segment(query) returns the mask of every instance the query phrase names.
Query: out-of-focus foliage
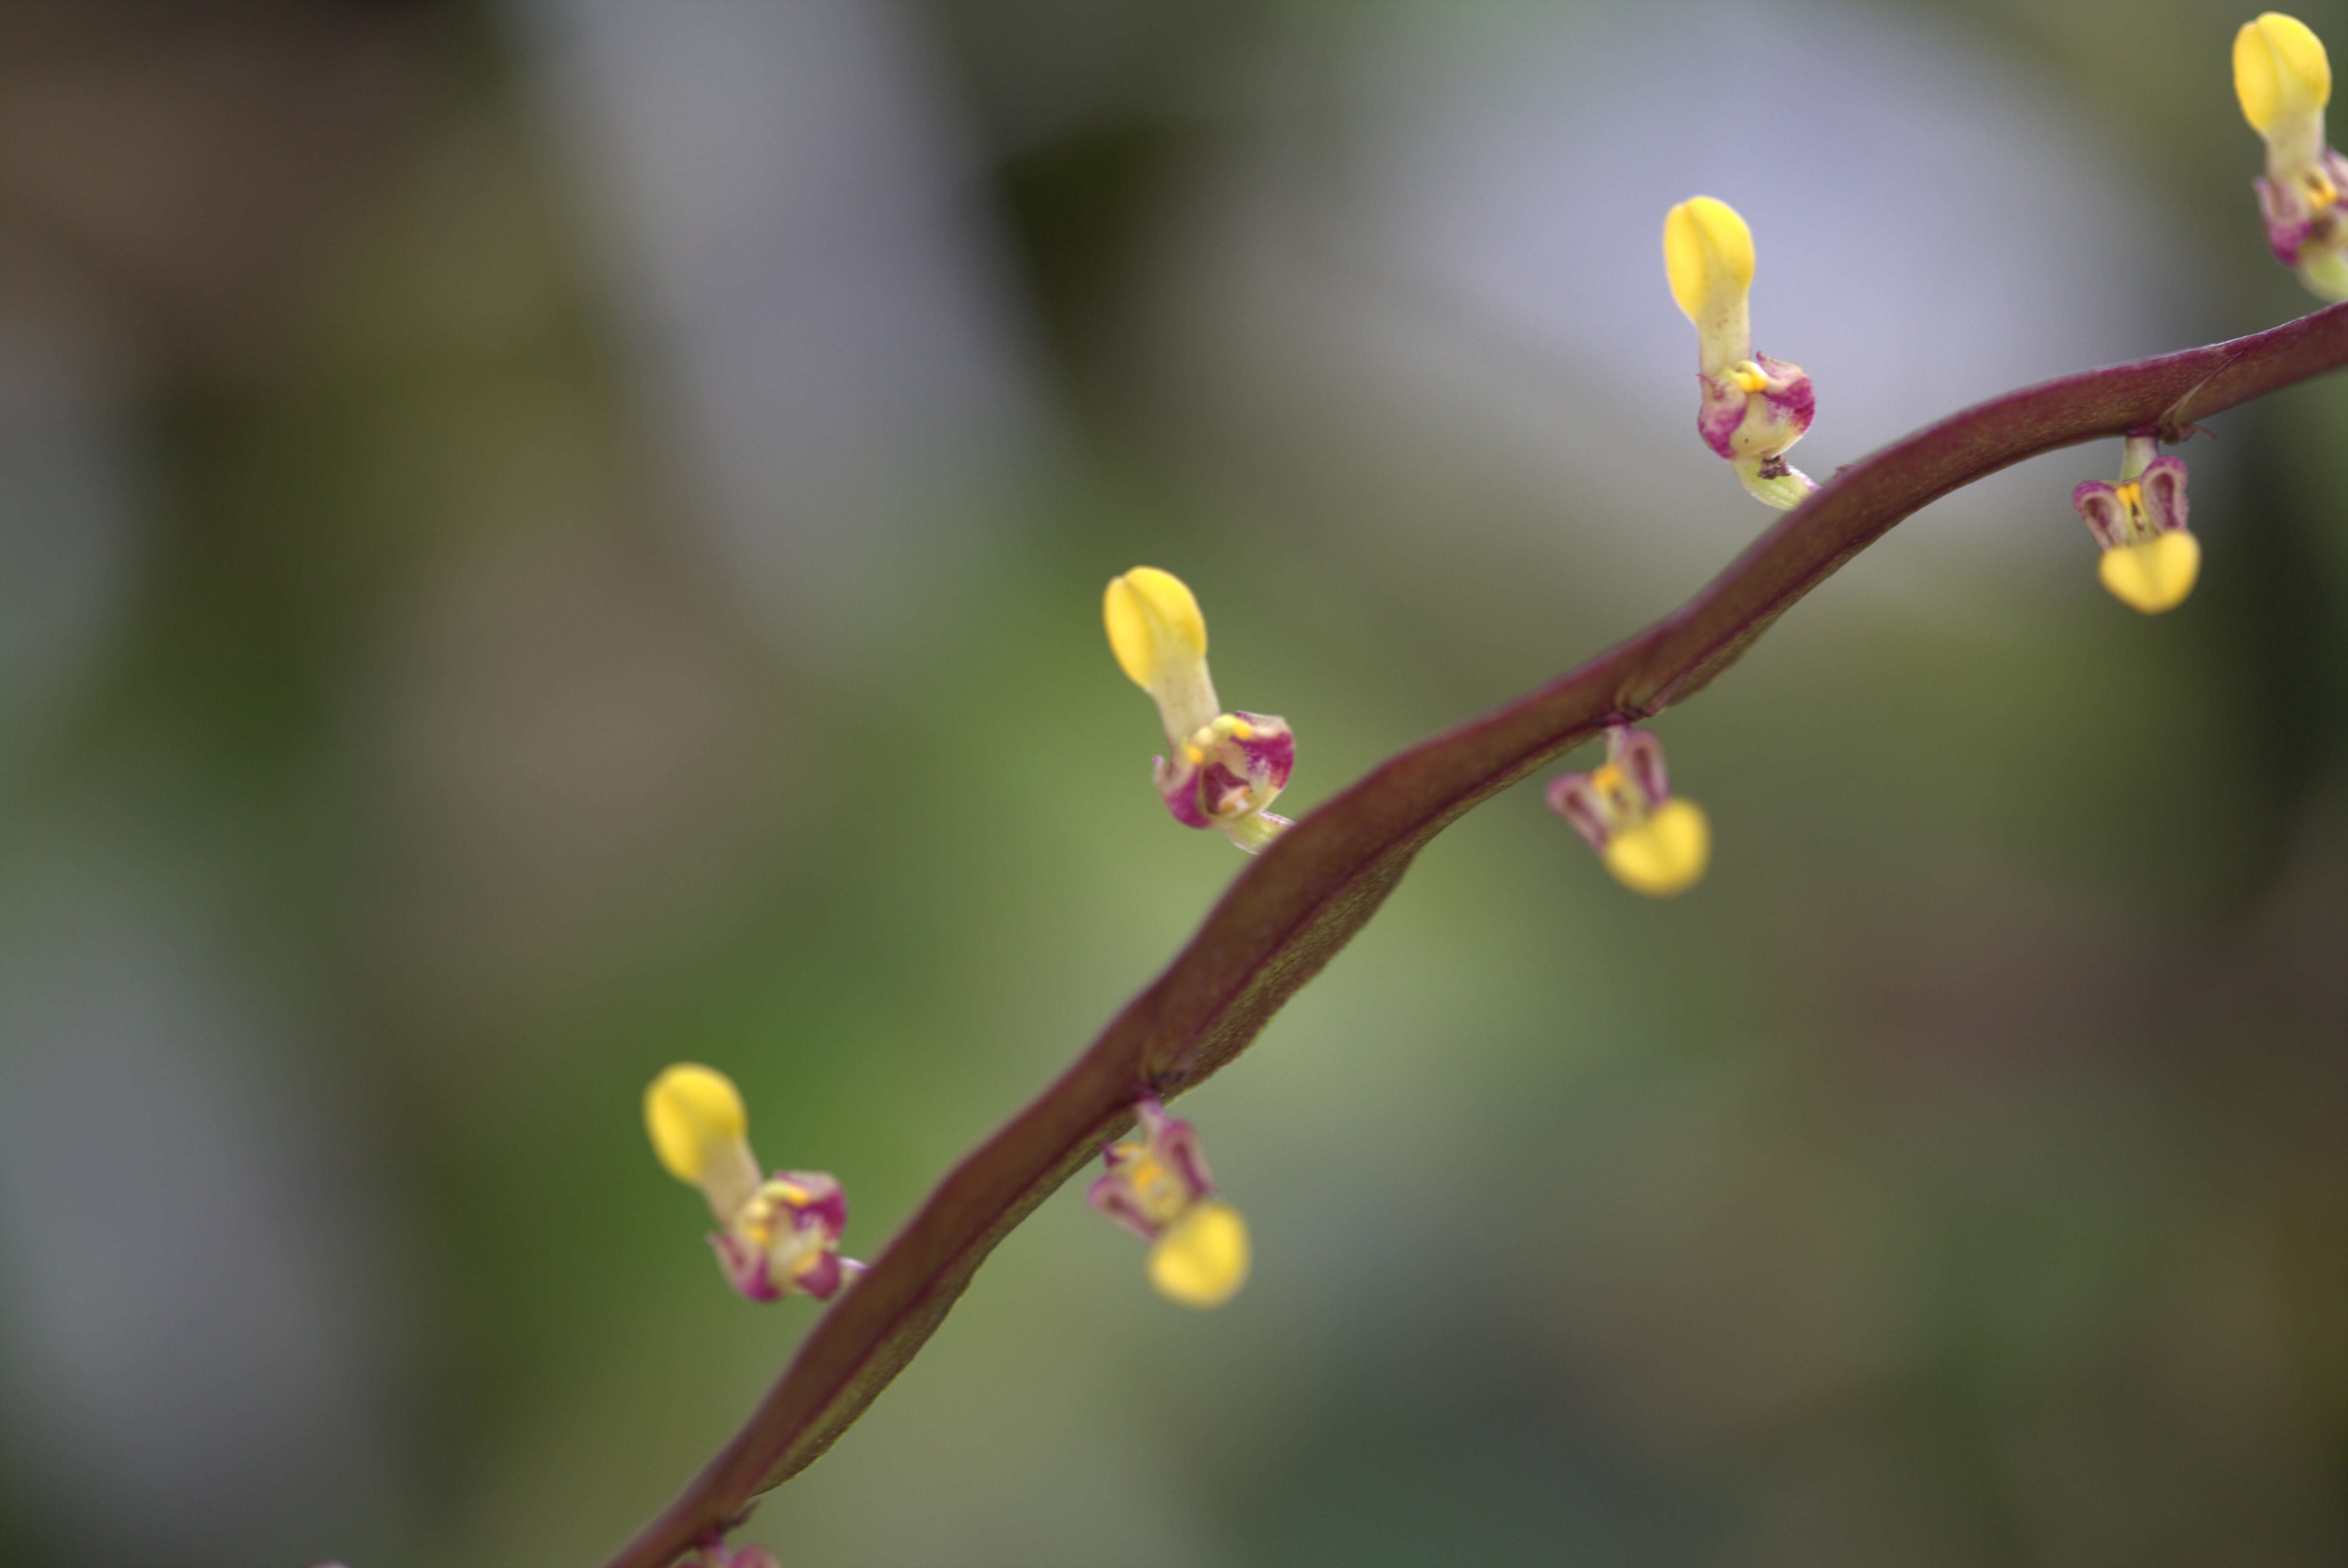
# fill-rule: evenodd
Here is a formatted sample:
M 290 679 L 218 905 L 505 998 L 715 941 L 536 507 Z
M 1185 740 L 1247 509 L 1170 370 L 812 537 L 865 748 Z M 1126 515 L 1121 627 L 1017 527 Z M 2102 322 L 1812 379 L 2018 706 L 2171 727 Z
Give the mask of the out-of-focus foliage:
M 1101 644 L 1101 584 L 1138 562 L 1178 572 L 1211 608 L 1218 679 L 1298 727 L 1297 812 L 1403 743 L 1532 685 L 1675 604 L 1768 521 L 1693 438 L 1689 344 L 1656 253 L 1663 211 L 1705 191 L 1753 222 L 1759 346 L 1817 378 L 1813 472 L 2006 386 L 2271 325 L 2308 303 L 2264 252 L 2226 51 L 2244 13 L 2209 4 L 1326 6 L 1265 0 L 994 0 L 150 6 L 24 0 L 0 27 L 0 1561 L 555 1564 L 595 1560 L 662 1504 L 745 1414 L 813 1310 L 738 1301 L 709 1266 L 701 1206 L 644 1148 L 638 1096 L 665 1061 L 705 1060 L 740 1080 L 765 1157 L 847 1183 L 850 1253 L 870 1253 L 947 1165 L 1057 1068 L 1191 929 L 1239 858 L 1169 821 L 1148 780 L 1158 729 Z M 916 1367 L 749 1532 L 799 1563 L 2328 1563 L 2348 1548 L 2348 523 L 2336 488 L 2348 387 L 2335 378 L 2223 417 L 2186 449 L 2206 563 L 2193 600 L 2149 623 L 2108 600 L 2067 495 L 2117 458 L 2091 449 L 2032 462 L 1921 514 L 1800 607 L 1729 678 L 1657 726 L 1715 834 L 1706 882 L 1667 905 L 1626 895 L 1525 787 L 1459 824 L 1242 1064 L 1184 1104 L 1254 1236 L 1254 1277 L 1212 1315 L 1151 1296 L 1128 1243 L 1066 1192 L 1005 1244 Z M 2297 13 L 2348 47 L 2339 6 Z

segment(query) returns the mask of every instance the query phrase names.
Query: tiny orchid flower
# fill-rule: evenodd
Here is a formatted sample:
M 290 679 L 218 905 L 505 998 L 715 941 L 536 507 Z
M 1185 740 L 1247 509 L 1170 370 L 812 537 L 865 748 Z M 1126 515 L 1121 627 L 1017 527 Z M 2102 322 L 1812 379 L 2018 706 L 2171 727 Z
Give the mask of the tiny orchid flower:
M 1111 1144 L 1103 1150 L 1107 1171 L 1087 1188 L 1087 1202 L 1149 1243 L 1148 1279 L 1160 1295 L 1180 1305 L 1201 1309 L 1220 1306 L 1236 1294 L 1247 1279 L 1251 1260 L 1248 1232 L 1238 1211 L 1212 1196 L 1215 1190 L 1190 1123 L 1169 1117 L 1158 1098 L 1149 1094 L 1135 1106 L 1142 1138 Z
M 1710 839 L 1707 818 L 1692 801 L 1672 796 L 1660 740 L 1650 732 L 1619 725 L 1608 728 L 1606 759 L 1589 774 L 1570 774 L 1554 780 L 1547 793 L 1548 804 L 1597 851 L 1607 870 L 1624 886 L 1649 896 L 1666 897 L 1682 892 L 1700 880 L 1708 863 Z
M 1754 353 L 1749 318 L 1749 294 L 1756 266 L 1750 227 L 1732 207 L 1709 196 L 1696 196 L 1669 210 L 1663 233 L 1667 278 L 1675 302 L 1698 330 L 1701 397 L 1697 428 L 1707 446 L 1732 464 L 1749 493 L 1771 507 L 1789 511 L 1817 486 L 1785 460 L 1784 454 L 1804 435 L 1814 417 L 1812 380 L 1797 366 Z
M 700 1064 L 680 1063 L 665 1068 L 646 1089 L 644 1107 L 647 1130 L 658 1160 L 678 1180 L 701 1188 L 720 1229 L 709 1237 L 723 1272 L 736 1292 L 752 1300 L 772 1301 L 800 1291 L 822 1299 L 834 1295 L 848 1274 L 863 1266 L 838 1256 L 837 1246 L 847 1219 L 841 1185 L 829 1173 L 779 1171 L 763 1178 L 747 1139 L 747 1114 L 739 1091 L 727 1076 Z
M 2266 173 L 2254 181 L 2271 248 L 2279 260 L 2292 267 L 2312 292 L 2330 301 L 2348 300 L 2348 160 L 2326 145 L 2323 119 L 2332 82 L 2325 47 L 2313 32 L 2294 17 L 2269 11 L 2241 27 L 2234 42 L 2233 59 L 2236 89 L 2246 119 L 2267 143 Z
M 2126 437 L 2120 477 L 2116 484 L 2088 480 L 2075 487 L 2071 500 L 2102 549 L 2097 573 L 2105 587 L 2121 602 L 2147 615 L 2166 611 L 2184 602 L 2196 583 L 2200 560 L 2199 543 L 2188 530 L 2187 469 L 2181 458 L 2157 455 L 2157 439 L 2148 432 Z
M 1294 758 L 1294 737 L 1283 718 L 1243 711 L 1221 712 L 1208 669 L 1206 628 L 1194 595 L 1179 578 L 1144 565 L 1110 581 L 1105 595 L 1104 616 L 1111 649 L 1124 673 L 1152 697 L 1159 708 L 1171 755 L 1156 759 L 1154 780 L 1174 819 L 1191 828 L 1217 827 L 1240 849 L 1252 854 L 1263 850 L 1291 822 L 1266 810 L 1290 779 Z

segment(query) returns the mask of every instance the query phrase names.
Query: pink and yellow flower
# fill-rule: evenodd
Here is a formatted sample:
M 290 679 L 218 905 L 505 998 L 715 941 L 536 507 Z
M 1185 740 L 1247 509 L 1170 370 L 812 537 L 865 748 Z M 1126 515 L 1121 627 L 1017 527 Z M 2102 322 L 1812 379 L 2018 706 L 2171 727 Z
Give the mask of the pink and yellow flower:
M 778 1171 L 763 1176 L 747 1139 L 747 1113 L 739 1090 L 726 1074 L 696 1063 L 678 1063 L 664 1069 L 645 1090 L 644 1113 L 648 1134 L 660 1163 L 681 1181 L 701 1188 L 719 1228 L 709 1238 L 726 1277 L 737 1292 L 751 1300 L 772 1301 L 798 1292 L 828 1299 L 860 1264 L 839 1257 L 837 1246 L 848 1218 L 844 1192 L 832 1174 L 818 1171 Z
M 1699 435 L 1716 454 L 1728 460 L 1749 492 L 1772 507 L 1787 511 L 1817 487 L 1787 462 L 1784 454 L 1807 432 L 1816 412 L 1812 383 L 1798 366 L 1754 352 L 1748 297 L 1756 269 L 1751 229 L 1735 209 L 1714 198 L 1698 195 L 1669 210 L 1663 234 L 1667 277 L 1674 301 L 1697 328 L 1699 352 Z
M 2157 455 L 2156 438 L 2147 434 L 2127 437 L 2120 477 L 2116 483 L 2088 480 L 2075 487 L 2071 500 L 2102 549 L 2098 577 L 2114 597 L 2146 614 L 2174 609 L 2188 596 L 2198 578 L 2201 548 L 2188 530 L 2187 469 L 2181 458 Z
M 1708 819 L 1693 802 L 1673 796 L 1660 741 L 1652 732 L 1620 725 L 1608 729 L 1606 759 L 1590 773 L 1564 775 L 1552 782 L 1547 793 L 1547 803 L 1596 851 L 1609 872 L 1626 887 L 1653 897 L 1674 896 L 1699 882 L 1708 863 L 1710 839 Z
M 1148 1096 L 1135 1107 L 1141 1137 L 1111 1144 L 1103 1151 L 1107 1170 L 1087 1189 L 1087 1202 L 1149 1243 L 1148 1269 L 1151 1284 L 1164 1297 L 1201 1310 L 1223 1305 L 1244 1284 L 1251 1263 L 1246 1225 L 1236 1209 L 1218 1199 L 1191 1124 L 1168 1116 L 1156 1096 Z
M 1113 654 L 1126 675 L 1151 696 L 1159 709 L 1170 753 L 1155 760 L 1154 781 L 1170 814 L 1186 827 L 1220 829 L 1241 850 L 1258 853 L 1291 823 L 1266 810 L 1290 779 L 1295 757 L 1294 738 L 1283 718 L 1241 710 L 1221 711 L 1207 665 L 1207 632 L 1194 595 L 1178 577 L 1143 565 L 1110 581 L 1104 597 L 1104 619 Z
M 2254 181 L 2270 243 L 2278 259 L 2294 269 L 2310 290 L 2328 301 L 2348 300 L 2348 160 L 2327 145 L 2323 120 L 2332 82 L 2324 45 L 2306 25 L 2289 15 L 2269 12 L 2244 25 L 2234 40 L 2233 63 L 2238 97 L 2246 119 L 2267 143 L 2266 172 Z

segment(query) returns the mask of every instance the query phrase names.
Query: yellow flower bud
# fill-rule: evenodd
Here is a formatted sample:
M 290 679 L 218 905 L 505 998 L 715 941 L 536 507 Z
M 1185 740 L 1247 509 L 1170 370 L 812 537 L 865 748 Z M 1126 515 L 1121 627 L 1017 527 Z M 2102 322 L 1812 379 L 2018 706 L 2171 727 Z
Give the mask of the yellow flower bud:
M 2331 77 L 2325 48 L 2314 33 L 2296 18 L 2270 11 L 2240 27 L 2235 41 L 2233 57 L 2236 89 L 2246 119 L 2253 129 L 2267 136 L 2279 121 L 2298 120 L 2321 112 L 2328 102 Z
M 679 1063 L 665 1068 L 644 1091 L 645 1123 L 654 1150 L 663 1166 L 683 1182 L 705 1184 L 714 1166 L 746 1142 L 747 1115 L 737 1088 L 726 1075 L 701 1064 Z
M 1184 582 L 1162 570 L 1142 565 L 1111 581 L 1105 594 L 1104 611 L 1108 640 L 1120 667 L 1138 685 L 1152 692 L 1166 682 L 1167 675 L 1201 664 L 1207 652 L 1207 632 L 1196 599 Z
M 1731 206 L 1709 196 L 1696 196 L 1669 210 L 1663 231 L 1663 251 L 1669 284 L 1676 304 L 1696 325 L 1706 346 L 1706 374 L 1715 374 L 1750 354 L 1746 303 L 1755 273 L 1755 254 L 1749 225 Z M 1724 364 L 1711 365 L 1715 337 L 1724 337 L 1718 346 Z
M 1710 843 L 1708 821 L 1702 810 L 1687 799 L 1675 797 L 1663 801 L 1643 820 L 1612 834 L 1601 851 L 1603 863 L 1617 881 L 1630 889 L 1653 897 L 1669 897 L 1682 892 L 1700 880 L 1707 866 Z
M 1744 218 L 1726 203 L 1707 196 L 1697 196 L 1669 210 L 1663 237 L 1667 273 L 1675 302 L 1692 320 L 1700 318 L 1708 302 L 1720 294 L 1743 294 L 1750 289 L 1756 267 L 1751 232 Z
M 2098 577 L 2110 593 L 2125 603 L 2147 614 L 2167 611 L 2184 602 L 2196 583 L 2201 552 L 2196 536 L 2183 529 L 2158 533 L 2144 541 L 2105 550 L 2098 562 Z
M 1247 1226 L 1235 1208 L 1216 1200 L 1196 1203 L 1152 1244 L 1148 1260 L 1148 1279 L 1160 1295 L 1178 1304 L 1199 1309 L 1213 1308 L 1226 1303 L 1244 1284 L 1251 1263 Z

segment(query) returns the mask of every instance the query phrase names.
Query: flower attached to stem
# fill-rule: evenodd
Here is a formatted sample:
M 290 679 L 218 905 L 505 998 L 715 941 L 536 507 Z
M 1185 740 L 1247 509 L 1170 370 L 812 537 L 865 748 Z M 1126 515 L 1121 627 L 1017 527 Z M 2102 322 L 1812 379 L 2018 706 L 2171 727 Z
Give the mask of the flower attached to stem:
M 1804 435 L 1814 416 L 1813 383 L 1798 366 L 1754 353 L 1749 319 L 1749 294 L 1756 267 L 1750 227 L 1732 207 L 1709 196 L 1696 196 L 1670 210 L 1663 229 L 1663 255 L 1673 297 L 1698 331 L 1701 398 L 1697 428 L 1707 446 L 1732 464 L 1749 493 L 1772 507 L 1789 511 L 1817 486 L 1786 461 L 1784 454 Z
M 835 1177 L 824 1172 L 778 1171 L 763 1178 L 747 1139 L 747 1114 L 739 1091 L 726 1075 L 700 1064 L 680 1063 L 666 1068 L 645 1090 L 644 1109 L 647 1130 L 658 1160 L 678 1180 L 701 1188 L 720 1229 L 709 1237 L 724 1273 L 736 1290 L 752 1300 L 771 1301 L 798 1292 L 828 1299 L 860 1264 L 838 1256 L 837 1246 L 847 1218 L 844 1193 Z
M 2157 438 L 2148 430 L 2127 436 L 2118 482 L 2086 481 L 2075 487 L 2071 500 L 2102 549 L 2097 573 L 2106 588 L 2123 603 L 2147 615 L 2173 608 L 2188 597 L 2197 579 L 2201 555 L 2197 539 L 2188 531 L 2187 468 L 2181 458 L 2157 455 Z
M 1294 759 L 1294 738 L 1283 718 L 1247 711 L 1221 712 L 1206 662 L 1207 633 L 1195 597 L 1179 578 L 1144 565 L 1112 580 L 1105 592 L 1104 616 L 1111 649 L 1123 671 L 1157 702 L 1171 755 L 1156 759 L 1155 782 L 1167 808 L 1178 821 L 1193 828 L 1216 827 L 1243 851 L 1259 853 L 1291 822 L 1265 810 L 1289 780 Z
M 1570 774 L 1554 780 L 1547 793 L 1548 804 L 1596 851 L 1609 872 L 1626 887 L 1653 897 L 1667 897 L 1682 892 L 1700 880 L 1708 863 L 1710 839 L 1706 816 L 1691 801 L 1672 796 L 1660 740 L 1651 732 L 1618 724 L 1606 731 L 1606 759 L 1589 774 Z
M 1203 1309 L 1221 1305 L 1240 1290 L 1249 1273 L 1251 1255 L 1246 1224 L 1235 1208 L 1213 1197 L 1215 1190 L 1190 1123 L 1169 1117 L 1156 1095 L 1147 1095 L 1135 1105 L 1141 1138 L 1109 1144 L 1103 1151 L 1107 1171 L 1087 1188 L 1087 1202 L 1097 1210 L 1127 1227 L 1150 1244 L 1148 1265 L 1150 1282 L 1159 1294 L 1179 1305 Z
M 2348 160 L 2326 145 L 2323 119 L 2332 82 L 2325 47 L 2313 32 L 2294 17 L 2269 11 L 2241 27 L 2234 42 L 2233 59 L 2236 89 L 2246 119 L 2267 143 L 2266 172 L 2254 182 L 2271 247 L 2279 259 L 2295 270 L 2310 291 L 2330 301 L 2348 300 Z

